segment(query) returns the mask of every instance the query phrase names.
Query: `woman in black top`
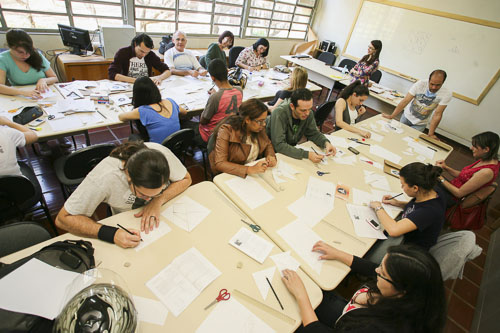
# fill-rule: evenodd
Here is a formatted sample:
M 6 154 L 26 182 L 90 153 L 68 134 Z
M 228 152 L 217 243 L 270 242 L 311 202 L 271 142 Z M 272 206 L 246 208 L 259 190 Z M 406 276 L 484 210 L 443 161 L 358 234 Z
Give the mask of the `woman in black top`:
M 360 135 L 365 138 L 370 138 L 371 134 L 370 132 L 353 126 L 357 119 L 366 112 L 365 106 L 361 105 L 365 102 L 369 95 L 368 87 L 364 85 L 358 80 L 346 87 L 339 93 L 339 97 L 335 104 L 335 129 L 338 130 L 343 129 Z
M 308 76 L 307 72 L 304 68 L 300 67 L 295 67 L 292 73 L 290 80 L 290 85 L 287 89 L 283 90 L 279 90 L 274 97 L 273 101 L 268 102 L 269 110 L 271 112 L 284 100 L 291 97 L 292 91 L 299 89 L 306 88 L 308 80 Z
M 337 296 L 332 296 L 332 292 L 326 293 L 322 302 L 315 312 L 310 303 L 305 287 L 296 272 L 289 270 L 284 271 L 283 281 L 298 303 L 303 325 L 296 331 L 301 333 L 344 332 L 397 332 L 428 333 L 441 332 L 446 318 L 446 309 L 444 287 L 439 266 L 433 257 L 427 252 L 417 247 L 409 245 L 402 245 L 390 247 L 380 266 L 364 259 L 352 255 L 332 247 L 321 241 L 314 245 L 313 251 L 325 253 L 319 258 L 324 259 L 337 260 L 351 267 L 352 271 L 376 278 L 358 291 L 349 302 Z

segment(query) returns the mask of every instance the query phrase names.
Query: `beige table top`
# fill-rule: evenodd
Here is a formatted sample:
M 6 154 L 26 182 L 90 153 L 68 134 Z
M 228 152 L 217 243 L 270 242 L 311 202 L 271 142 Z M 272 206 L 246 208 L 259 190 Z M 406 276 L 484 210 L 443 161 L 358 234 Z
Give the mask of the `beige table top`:
M 187 196 L 211 210 L 210 215 L 189 233 L 181 229 L 162 216 L 161 223 L 167 223 L 173 230 L 137 253 L 134 249 L 122 249 L 115 245 L 106 243 L 95 239 L 91 240 L 95 248 L 96 263 L 102 262 L 99 267 L 113 270 L 125 279 L 132 294 L 153 299 L 157 298 L 144 284 L 169 264 L 172 260 L 192 247 L 196 248 L 214 265 L 223 273 L 207 287 L 178 318 L 169 313 L 163 327 L 147 323 L 140 322 L 140 332 L 194 332 L 209 313 L 203 310 L 218 294 L 220 289 L 225 288 L 241 303 L 278 332 L 293 332 L 299 325 L 301 321 L 297 304 L 282 282 L 279 274 L 276 269 L 272 283 L 285 309 L 281 310 L 272 292 L 263 300 L 253 279 L 252 273 L 274 266 L 274 262 L 268 257 L 262 265 L 228 244 L 230 239 L 242 227 L 246 227 L 240 220 L 240 216 L 221 196 L 220 192 L 212 182 L 203 182 L 188 188 L 181 196 Z M 44 246 L 60 239 L 74 239 L 79 237 L 68 233 L 11 255 L 2 258 L 3 262 L 9 263 L 34 252 Z M 110 225 L 122 224 L 126 227 L 138 228 L 138 219 L 133 217 L 134 210 L 105 219 L 100 222 Z M 300 269 L 298 272 L 304 282 L 312 303 L 315 308 L 322 300 L 322 291 Z M 276 311 L 270 311 L 260 304 L 257 306 L 233 292 L 236 289 L 284 315 L 275 315 Z M 277 246 L 272 249 L 271 255 L 281 252 Z M 270 240 L 263 232 L 258 232 L 258 236 Z M 173 202 L 169 202 L 164 206 L 165 210 Z M 237 268 L 239 263 L 242 268 Z
M 348 165 L 338 164 L 329 158 L 327 165 L 320 164 L 316 165 L 307 159 L 297 160 L 277 153 L 278 160 L 282 160 L 290 164 L 300 172 L 295 180 L 290 180 L 280 185 L 283 190 L 278 192 L 274 189 L 275 185 L 270 170 L 266 171 L 264 178 L 256 175 L 251 176 L 275 198 L 253 210 L 234 193 L 225 182 L 237 176 L 226 174 L 220 174 L 214 178 L 215 184 L 241 208 L 252 220 L 256 221 L 276 244 L 284 251 L 291 250 L 302 264 L 301 268 L 323 289 L 328 290 L 334 289 L 342 280 L 349 271 L 349 267 L 335 261 L 325 261 L 320 275 L 315 271 L 293 251 L 289 244 L 276 232 L 297 218 L 286 208 L 305 194 L 309 177 L 314 177 L 337 184 L 341 183 L 350 187 L 351 191 L 348 202 L 353 203 L 352 189 L 356 188 L 370 193 L 372 189 L 364 180 L 364 170 L 372 171 L 385 176 L 388 181 L 392 192 L 401 192 L 401 185 L 399 179 L 389 175 L 378 169 L 358 159 L 354 165 Z M 357 237 L 346 207 L 346 201 L 335 197 L 334 208 L 325 219 L 312 228 L 326 243 L 358 256 L 363 256 L 374 243 L 376 239 Z M 369 143 L 375 143 L 404 157 L 401 161 L 402 165 L 415 161 L 417 154 L 409 156 L 400 153 L 409 146 L 401 139 L 406 136 L 416 137 L 419 132 L 407 126 L 403 125 L 404 134 L 386 133 L 381 143 L 371 140 L 365 140 Z M 375 161 L 383 164 L 383 159 L 375 155 L 369 154 L 369 147 L 360 145 L 357 150 L 371 157 Z M 343 130 L 333 133 L 337 136 L 346 138 L 353 137 L 359 137 L 352 133 Z M 439 149 L 432 161 L 445 158 L 449 153 Z M 362 122 L 357 125 L 368 125 L 382 119 L 380 115 Z M 316 171 L 331 172 L 321 177 L 317 175 Z M 354 155 L 345 148 L 339 148 L 349 156 Z M 312 146 L 319 150 L 312 142 L 307 142 L 304 146 Z

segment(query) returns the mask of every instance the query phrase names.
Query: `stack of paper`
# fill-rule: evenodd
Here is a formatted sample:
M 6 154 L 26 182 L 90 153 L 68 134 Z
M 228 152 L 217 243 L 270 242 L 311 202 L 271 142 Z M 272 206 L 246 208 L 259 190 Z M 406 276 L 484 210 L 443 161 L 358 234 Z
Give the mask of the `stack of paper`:
M 166 267 L 145 284 L 153 293 L 172 313 L 176 317 L 183 312 L 202 291 L 222 273 L 196 249 L 192 248 L 174 259 L 171 264 Z
M 265 260 L 271 251 L 273 247 L 272 243 L 258 236 L 253 232 L 247 229 L 242 227 L 231 239 L 228 243 L 233 246 L 257 261 L 262 264 Z
M 211 211 L 207 208 L 192 199 L 186 195 L 184 195 L 173 202 L 162 214 L 166 218 L 184 230 L 190 232 L 199 224 L 209 215 Z
M 375 144 L 374 146 L 373 143 L 370 147 L 370 153 L 381 157 L 398 165 L 401 160 L 401 156 L 398 155 L 380 146 Z

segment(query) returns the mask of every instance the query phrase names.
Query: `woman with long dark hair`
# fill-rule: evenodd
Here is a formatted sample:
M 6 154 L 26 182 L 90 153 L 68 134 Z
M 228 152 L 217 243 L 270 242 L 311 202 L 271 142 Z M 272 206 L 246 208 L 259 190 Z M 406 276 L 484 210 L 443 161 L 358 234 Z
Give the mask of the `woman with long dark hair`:
M 303 325 L 297 332 L 303 333 L 338 332 L 355 332 L 359 333 L 388 332 L 437 333 L 442 331 L 446 317 L 446 306 L 444 288 L 440 267 L 434 258 L 426 251 L 416 246 L 404 245 L 389 247 L 388 251 L 379 265 L 339 250 L 321 241 L 314 245 L 312 250 L 323 253 L 320 259 L 335 260 L 339 261 L 350 267 L 353 272 L 359 273 L 376 279 L 370 281 L 356 292 L 350 300 L 346 300 L 332 292 L 324 292 L 323 300 L 315 312 L 312 307 L 306 290 L 300 278 L 295 271 L 284 270 L 282 280 L 292 294 L 297 299 Z
M 268 54 L 270 45 L 268 40 L 264 38 L 260 38 L 251 46 L 247 47 L 241 52 L 235 62 L 236 66 L 252 71 L 266 69 L 268 68 L 267 60 L 266 58 Z
M 133 88 L 133 93 L 132 102 L 134 109 L 128 112 L 119 114 L 120 121 L 140 120 L 140 122 L 146 129 L 149 137 L 149 141 L 162 144 L 163 140 L 180 129 L 179 114 L 184 115 L 188 112 L 173 100 L 169 98 L 162 100 L 161 94 L 155 83 L 148 77 L 141 77 L 135 80 Z
M 268 108 L 264 103 L 256 99 L 251 99 L 240 104 L 239 114 L 228 117 L 218 124 L 209 142 L 208 148 L 210 152 L 209 157 L 211 167 L 214 173 L 218 173 L 223 172 L 239 176 L 244 178 L 247 174 L 264 173 L 268 167 L 273 167 L 277 164 L 275 153 L 272 144 L 265 131 L 265 126 Z M 263 157 L 266 159 L 251 166 L 244 165 Z
M 371 75 L 378 69 L 379 65 L 379 58 L 382 48 L 382 42 L 379 40 L 372 40 L 368 47 L 368 53 L 364 56 L 361 59 L 351 70 L 349 73 L 352 78 L 352 82 L 360 80 L 362 84 L 368 85 Z
M 351 132 L 356 133 L 365 138 L 370 138 L 371 134 L 370 132 L 353 126 L 357 119 L 367 111 L 363 105 L 369 95 L 369 89 L 358 80 L 355 81 L 341 91 L 335 105 L 335 126 L 336 130 L 344 129 Z
M 396 221 L 388 215 L 379 201 L 372 201 L 369 206 L 373 208 L 379 220 L 388 234 L 393 237 L 404 235 L 404 242 L 418 245 L 427 250 L 435 244 L 445 220 L 446 200 L 443 191 L 436 187 L 438 178 L 443 170 L 439 167 L 419 162 L 414 162 L 403 167 L 400 171 L 400 178 L 401 186 L 405 194 L 413 199 L 408 202 L 402 201 L 393 198 L 389 195 L 384 196 L 382 202 L 384 203 L 403 208 L 402 216 L 400 220 Z

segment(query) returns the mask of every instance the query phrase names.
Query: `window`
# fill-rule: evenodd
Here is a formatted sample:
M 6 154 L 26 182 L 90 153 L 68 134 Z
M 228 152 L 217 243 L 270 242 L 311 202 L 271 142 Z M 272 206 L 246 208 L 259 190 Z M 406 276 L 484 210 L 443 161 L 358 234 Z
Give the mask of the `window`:
M 248 15 L 248 21 L 244 36 L 280 38 L 293 38 L 304 39 L 312 16 L 313 8 L 315 4 L 315 0 L 250 0 L 250 7 Z
M 13 27 L 21 28 L 31 31 L 52 31 L 57 29 L 57 23 L 74 26 L 92 31 L 101 26 L 120 26 L 124 24 L 134 24 L 138 32 L 162 34 L 172 33 L 177 30 L 182 30 L 189 34 L 217 36 L 227 29 L 237 36 L 284 38 L 305 38 L 316 0 L 1 0 L 0 11 L 0 30 L 6 30 Z

